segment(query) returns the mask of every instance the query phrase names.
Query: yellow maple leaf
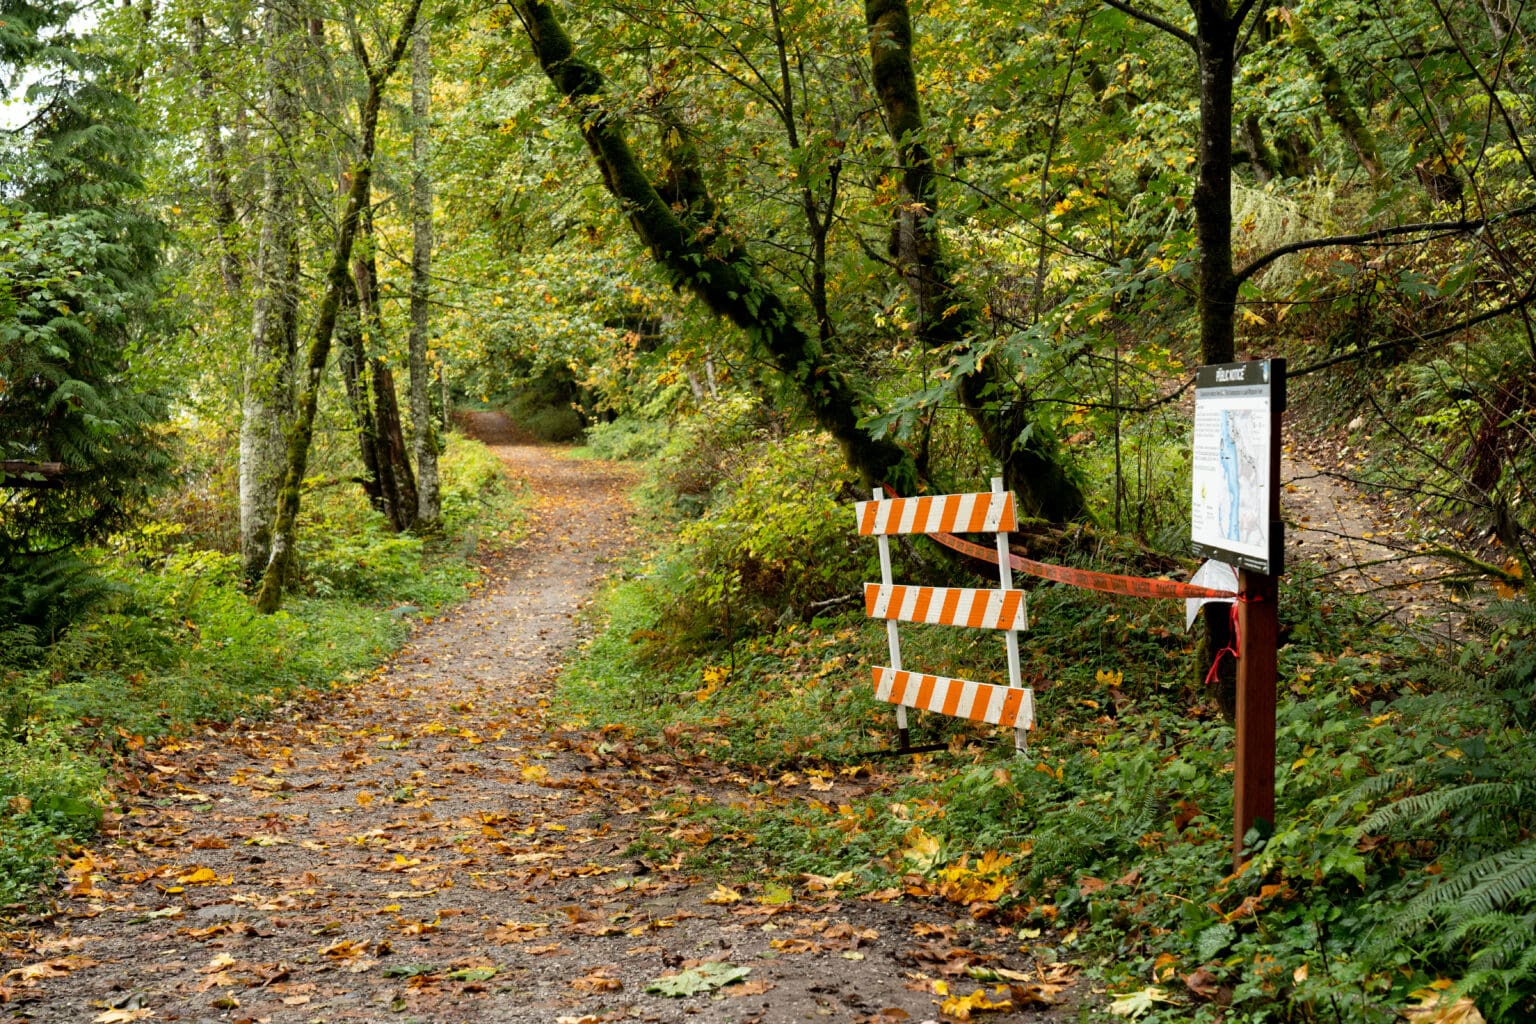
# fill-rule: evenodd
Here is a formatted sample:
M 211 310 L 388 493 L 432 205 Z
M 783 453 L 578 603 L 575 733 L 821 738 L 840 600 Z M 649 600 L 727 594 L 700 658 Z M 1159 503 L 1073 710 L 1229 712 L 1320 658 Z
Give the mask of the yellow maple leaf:
M 941 1014 L 959 1021 L 968 1021 L 975 1012 L 1000 1012 L 1012 1010 L 1013 1006 L 1011 999 L 1007 997 L 1009 991 L 1006 986 L 999 986 L 993 995 L 1006 998 L 996 999 L 989 999 L 984 990 L 979 988 L 970 995 L 962 997 L 957 995 L 949 997 L 940 1007 Z
M 704 903 L 712 905 L 729 905 L 741 901 L 741 894 L 722 884 L 717 884 L 715 891 L 705 898 Z

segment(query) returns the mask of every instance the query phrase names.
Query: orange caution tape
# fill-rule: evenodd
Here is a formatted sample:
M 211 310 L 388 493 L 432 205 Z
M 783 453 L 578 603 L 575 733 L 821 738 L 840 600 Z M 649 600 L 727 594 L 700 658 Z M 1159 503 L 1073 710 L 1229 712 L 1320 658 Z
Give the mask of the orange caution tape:
M 1010 553 L 1009 562 L 1012 568 L 1028 574 L 1084 589 L 1135 597 L 1179 599 L 1222 598 L 1236 599 L 1237 592 L 1198 586 L 1178 581 L 1118 575 L 1071 568 L 1032 560 Z M 995 549 L 965 541 L 946 533 L 930 533 L 930 538 L 952 549 L 997 565 L 1000 557 Z

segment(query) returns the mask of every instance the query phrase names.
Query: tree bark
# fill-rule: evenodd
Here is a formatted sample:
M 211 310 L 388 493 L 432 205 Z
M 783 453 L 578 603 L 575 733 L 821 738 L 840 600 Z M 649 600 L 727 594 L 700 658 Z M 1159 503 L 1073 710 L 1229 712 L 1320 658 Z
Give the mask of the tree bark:
M 1198 309 L 1202 363 L 1208 364 L 1232 362 L 1235 357 L 1235 308 L 1238 286 L 1234 275 L 1231 235 L 1232 204 L 1231 195 L 1232 165 L 1233 91 L 1237 26 L 1229 14 L 1228 0 L 1196 0 L 1197 30 L 1195 45 L 1199 71 L 1200 115 L 1198 174 L 1194 197 L 1200 253 Z
M 866 0 L 866 17 L 874 83 L 897 155 L 901 177 L 895 230 L 897 263 L 915 307 L 917 339 L 931 351 L 963 357 L 983 328 L 973 306 L 953 285 L 953 274 L 944 259 L 937 222 L 938 194 L 934 162 L 923 140 L 924 126 L 912 54 L 912 29 L 907 0 Z M 958 382 L 959 399 L 1002 468 L 1006 486 L 1016 493 L 1023 513 L 1061 524 L 1083 516 L 1086 501 L 1076 481 L 1067 473 L 1054 439 L 1034 423 L 1027 390 L 1012 380 L 998 359 L 984 359 Z
M 208 189 L 214 224 L 220 240 L 220 269 L 226 292 L 230 297 L 238 297 L 242 287 L 242 276 L 235 247 L 237 218 L 231 188 L 219 108 L 213 94 L 213 77 L 205 62 L 206 25 L 200 13 L 189 18 L 189 49 L 195 68 L 196 81 L 194 91 L 204 110 L 204 161 L 207 167 Z
M 267 84 L 267 118 L 271 132 L 264 159 L 261 232 L 258 244 L 251 334 L 246 358 L 239 443 L 240 557 L 247 582 L 256 583 L 270 561 L 272 528 L 283 471 L 284 433 L 293 413 L 293 386 L 298 298 L 298 261 L 293 166 L 289 150 L 299 119 L 292 58 L 298 24 L 292 10 L 281 0 L 267 5 L 263 22 Z
M 364 348 L 372 406 L 370 420 L 374 429 L 373 441 L 377 460 L 377 479 L 381 508 L 395 533 L 412 529 L 416 521 L 417 495 L 403 435 L 393 377 L 383 356 L 387 344 L 379 291 L 371 189 L 364 196 L 359 227 L 363 242 L 354 261 L 353 272 L 363 326 Z
M 401 30 L 383 66 L 372 66 L 360 42 L 357 49 L 368 73 L 368 90 L 359 127 L 360 150 L 346 198 L 326 281 L 325 290 L 308 346 L 303 390 L 297 418 L 287 437 L 287 466 L 279 497 L 278 512 L 272 533 L 271 553 L 255 602 L 262 613 L 274 613 L 281 605 L 283 591 L 290 573 L 301 491 L 314 429 L 320 386 L 334 335 L 341 299 L 350 275 L 350 259 L 359 224 L 362 205 L 369 196 L 379 113 L 384 87 L 397 69 L 412 36 L 422 0 L 411 0 Z
M 413 450 L 417 474 L 417 498 L 416 531 L 426 533 L 440 530 L 441 508 L 437 462 L 438 444 L 430 396 L 431 370 L 427 361 L 430 330 L 431 264 L 433 232 L 432 215 L 433 202 L 430 169 L 430 102 L 432 75 L 429 26 L 423 22 L 417 26 L 412 49 L 412 214 L 413 236 L 408 347 Z
M 631 150 L 622 113 L 607 103 L 604 78 L 592 65 L 575 55 L 573 46 L 550 5 L 536 0 L 516 0 L 514 4 L 537 60 L 557 90 L 574 109 L 579 128 L 610 193 L 624 206 L 633 230 L 677 286 L 689 288 L 713 313 L 741 327 L 797 392 L 814 419 L 840 443 L 848 463 L 870 485 L 885 479 L 898 488 L 915 483 L 914 466 L 906 451 L 886 438 L 873 436 L 858 424 L 870 407 L 871 398 L 831 363 L 819 341 L 802 330 L 785 300 L 771 288 L 746 250 L 719 228 L 719 217 L 700 177 L 693 173 L 674 176 L 695 192 L 677 197 L 678 209 L 665 202 Z

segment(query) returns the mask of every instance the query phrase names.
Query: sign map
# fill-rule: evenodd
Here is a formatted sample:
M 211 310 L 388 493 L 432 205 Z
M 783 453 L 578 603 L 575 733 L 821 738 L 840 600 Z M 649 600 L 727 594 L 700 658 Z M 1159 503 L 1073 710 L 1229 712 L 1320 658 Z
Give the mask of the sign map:
M 1274 398 L 1269 361 L 1201 367 L 1197 376 L 1192 471 L 1191 536 L 1195 553 L 1260 573 L 1278 571 L 1278 566 L 1271 567 L 1271 460 L 1274 448 L 1272 433 Z

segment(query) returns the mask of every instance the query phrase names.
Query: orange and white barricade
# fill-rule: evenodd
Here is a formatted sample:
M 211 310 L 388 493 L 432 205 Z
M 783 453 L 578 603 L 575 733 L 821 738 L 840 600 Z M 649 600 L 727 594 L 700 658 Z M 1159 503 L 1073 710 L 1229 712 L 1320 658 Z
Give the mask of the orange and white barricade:
M 908 749 L 907 708 L 921 709 L 1015 728 L 1015 748 L 1022 752 L 1034 720 L 1033 692 L 1021 682 L 1018 634 L 1028 628 L 1025 592 L 1014 589 L 1007 536 L 1017 525 L 1012 494 L 1003 489 L 1002 478 L 992 478 L 992 492 L 887 500 L 881 487 L 874 490 L 874 500 L 855 504 L 859 535 L 877 537 L 883 582 L 864 586 L 867 616 L 886 620 L 890 665 L 872 669 L 877 698 L 895 704 L 901 747 Z M 1000 590 L 899 585 L 893 582 L 889 542 L 891 534 L 996 532 Z M 1008 687 L 909 671 L 903 669 L 898 622 L 937 624 L 998 630 L 1004 634 L 1009 674 Z

